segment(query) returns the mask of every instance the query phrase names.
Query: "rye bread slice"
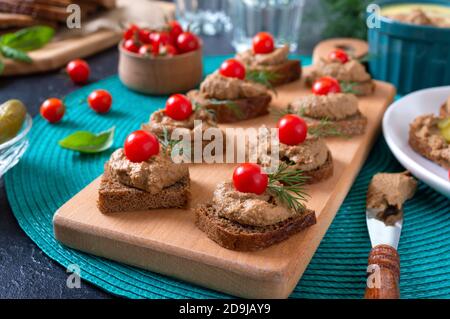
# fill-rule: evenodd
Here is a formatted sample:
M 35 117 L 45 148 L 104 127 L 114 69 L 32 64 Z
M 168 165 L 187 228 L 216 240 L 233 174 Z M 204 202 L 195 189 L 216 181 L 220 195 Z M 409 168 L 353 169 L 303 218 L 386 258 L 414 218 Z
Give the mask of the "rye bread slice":
M 205 96 L 197 90 L 188 91 L 188 97 L 195 103 L 207 109 L 214 110 L 217 122 L 220 123 L 233 123 L 258 117 L 269 113 L 268 108 L 272 98 L 270 94 L 267 94 L 251 98 L 231 100 L 231 105 L 219 104 L 217 102 L 210 99 Z
M 326 122 L 344 136 L 353 136 L 360 135 L 364 134 L 366 129 L 367 123 L 367 118 L 359 112 L 352 116 L 342 120 L 331 121 Z M 322 125 L 321 120 L 303 116 L 309 128 L 318 128 Z M 323 135 L 325 137 L 329 135 Z M 333 136 L 332 134 L 328 136 Z
M 450 170 L 450 166 L 448 162 L 437 156 L 432 152 L 432 149 L 425 140 L 418 137 L 416 133 L 418 131 L 416 126 L 415 128 L 414 123 L 410 125 L 409 138 L 409 144 L 412 149 L 424 157 L 434 162 L 448 170 Z
M 307 171 L 303 171 L 303 175 L 310 177 L 306 180 L 306 184 L 314 184 L 320 182 L 329 178 L 333 175 L 334 169 L 333 161 L 332 157 L 331 152 L 328 152 L 328 156 L 326 161 L 324 164 L 317 168 L 313 170 Z
M 270 246 L 285 240 L 291 236 L 316 223 L 315 211 L 307 210 L 302 214 L 296 217 L 291 218 L 274 225 L 262 227 L 242 225 L 225 218 L 219 216 L 211 203 L 199 207 L 195 210 L 196 220 L 196 224 L 199 229 L 206 233 L 207 236 L 221 246 L 228 249 L 239 251 L 256 251 Z
M 273 78 L 268 81 L 273 87 L 296 81 L 296 80 L 300 79 L 302 73 L 301 60 L 288 60 L 281 64 L 270 66 L 262 66 L 254 69 L 250 68 L 250 71 L 257 71 L 261 70 L 263 71 L 267 71 L 273 74 Z
M 115 179 L 105 170 L 101 180 L 97 205 L 100 211 L 105 214 L 130 211 L 141 211 L 162 208 L 182 208 L 186 206 L 189 198 L 190 182 L 189 176 L 185 177 L 173 185 L 165 188 L 159 194 L 153 194 L 131 187 L 123 185 Z

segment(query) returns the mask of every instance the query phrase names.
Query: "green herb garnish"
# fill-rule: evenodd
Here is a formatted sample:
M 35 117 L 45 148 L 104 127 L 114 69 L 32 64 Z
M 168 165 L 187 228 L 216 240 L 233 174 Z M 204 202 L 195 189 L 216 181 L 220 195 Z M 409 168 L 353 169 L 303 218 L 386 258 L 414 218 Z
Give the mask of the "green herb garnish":
M 102 152 L 110 148 L 113 142 L 114 136 L 115 127 L 111 128 L 98 134 L 87 131 L 79 131 L 75 132 L 70 135 L 59 141 L 59 145 L 63 148 L 75 151 L 82 153 L 97 153 Z
M 222 100 L 210 99 L 209 102 L 213 105 L 221 105 L 226 107 L 230 109 L 238 119 L 242 119 L 244 116 L 241 109 L 239 107 L 234 101 L 228 100 Z
M 268 191 L 290 209 L 297 211 L 301 211 L 305 209 L 303 202 L 307 201 L 307 197 L 309 197 L 304 188 L 305 183 L 309 177 L 305 176 L 301 170 L 292 170 L 286 163 L 281 163 L 275 173 L 269 175 Z
M 354 90 L 356 89 L 354 88 L 360 84 L 356 82 L 352 82 L 340 81 L 339 84 L 340 82 L 341 89 L 343 93 L 351 93 L 356 95 L 360 93 L 358 90 Z
M 23 62 L 30 63 L 33 61 L 26 52 L 38 49 L 50 42 L 54 35 L 54 29 L 47 26 L 33 26 L 35 27 L 25 28 L 13 33 L 9 33 L 5 34 L 0 37 L 0 54 L 5 58 Z M 4 64 L 0 60 L 0 74 L 4 68 Z
M 198 112 L 202 109 L 203 109 L 207 112 L 208 112 L 210 116 L 214 119 L 216 118 L 216 111 L 213 109 L 208 108 L 204 108 L 200 103 L 194 102 L 194 112 Z
M 181 140 L 174 140 L 170 138 L 169 133 L 169 132 L 166 126 L 163 126 L 163 131 L 162 135 L 158 136 L 159 141 L 163 150 L 166 152 L 173 149 L 180 141 Z
M 334 125 L 332 121 L 330 121 L 326 118 L 322 119 L 321 119 L 318 125 L 313 127 L 308 127 L 308 133 L 311 135 L 318 137 L 343 137 L 347 138 L 350 137 L 343 133 Z
M 272 82 L 277 80 L 280 76 L 279 74 L 266 70 L 248 70 L 246 73 L 246 80 L 261 84 L 265 86 L 271 90 L 276 94 L 277 94 L 277 90 L 273 87 Z

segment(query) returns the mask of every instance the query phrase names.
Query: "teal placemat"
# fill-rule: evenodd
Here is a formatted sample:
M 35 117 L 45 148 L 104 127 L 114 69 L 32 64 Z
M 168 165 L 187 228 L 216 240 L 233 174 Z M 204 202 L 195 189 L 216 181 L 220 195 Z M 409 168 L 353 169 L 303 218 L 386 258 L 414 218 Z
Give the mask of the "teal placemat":
M 53 238 L 52 217 L 58 208 L 101 173 L 103 164 L 114 149 L 121 146 L 127 134 L 148 120 L 150 113 L 164 105 L 165 97 L 149 97 L 132 92 L 123 87 L 117 77 L 112 77 L 82 88 L 66 97 L 67 114 L 63 121 L 56 125 L 49 125 L 39 117 L 35 118 L 33 128 L 30 134 L 30 147 L 18 165 L 6 175 L 5 181 L 9 202 L 20 225 L 30 238 L 50 257 L 66 267 L 70 264 L 78 264 L 81 268 L 81 277 L 90 282 L 116 295 L 134 298 L 216 298 L 229 296 L 153 273 L 82 253 L 62 246 Z M 402 169 L 380 137 L 345 201 L 303 276 L 291 297 L 316 298 L 361 298 L 365 288 L 365 272 L 370 245 L 365 223 L 365 195 L 368 183 L 373 174 L 380 171 L 398 171 Z M 414 199 L 407 203 L 403 232 L 399 248 L 402 263 L 401 274 L 401 293 L 403 298 L 415 298 L 450 297 L 450 209 L 448 200 L 421 183 Z M 112 126 L 116 126 L 116 137 L 111 151 L 95 155 L 83 155 L 60 149 L 56 142 L 75 130 L 87 129 L 101 131 Z M 96 88 L 108 89 L 113 95 L 113 109 L 108 115 L 99 115 L 91 112 L 85 102 L 87 95 Z M 225 57 L 207 57 L 205 61 L 206 72 L 212 72 Z M 308 64 L 311 59 L 304 59 L 304 64 Z

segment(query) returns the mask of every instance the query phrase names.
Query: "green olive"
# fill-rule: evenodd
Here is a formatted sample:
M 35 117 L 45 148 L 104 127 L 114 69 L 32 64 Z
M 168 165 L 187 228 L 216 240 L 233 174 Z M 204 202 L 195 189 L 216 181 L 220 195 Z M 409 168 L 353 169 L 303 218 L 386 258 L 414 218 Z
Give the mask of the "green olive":
M 450 117 L 443 119 L 438 122 L 438 126 L 440 130 L 450 127 Z
M 441 129 L 441 133 L 446 141 L 449 143 L 450 143 L 450 126 L 446 127 L 445 129 Z
M 18 100 L 10 100 L 0 105 L 0 144 L 5 142 L 15 137 L 21 129 L 23 125 L 27 111 L 26 108 L 22 102 Z

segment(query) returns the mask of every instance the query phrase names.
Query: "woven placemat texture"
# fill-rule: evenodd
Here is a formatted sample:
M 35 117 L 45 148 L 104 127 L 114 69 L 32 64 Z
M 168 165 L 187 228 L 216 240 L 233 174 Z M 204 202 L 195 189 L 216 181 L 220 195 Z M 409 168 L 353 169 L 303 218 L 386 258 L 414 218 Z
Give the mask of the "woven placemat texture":
M 78 264 L 81 268 L 81 277 L 90 282 L 116 295 L 133 298 L 220 298 L 229 296 L 157 274 L 79 252 L 62 246 L 54 239 L 52 227 L 52 216 L 57 209 L 101 173 L 103 164 L 114 149 L 120 147 L 128 133 L 139 128 L 140 124 L 147 121 L 151 113 L 164 105 L 165 97 L 150 97 L 128 91 L 115 76 L 81 88 L 66 97 L 67 113 L 63 121 L 56 125 L 50 125 L 39 117 L 34 119 L 34 126 L 30 134 L 30 147 L 18 165 L 5 176 L 5 181 L 8 199 L 19 224 L 29 237 L 51 258 L 66 267 L 70 264 Z M 365 286 L 365 272 L 370 244 L 365 223 L 365 195 L 369 181 L 374 174 L 381 171 L 402 171 L 401 167 L 392 155 L 382 137 L 380 137 L 302 278 L 292 294 L 291 298 L 362 298 Z M 450 298 L 450 201 L 420 182 L 416 196 L 406 204 L 404 226 L 399 249 L 401 260 L 401 294 L 403 298 Z M 85 155 L 61 149 L 56 142 L 74 131 L 86 129 L 99 132 L 109 128 L 116 125 L 116 134 L 113 148 L 101 154 Z M 98 115 L 90 110 L 85 101 L 89 93 L 96 88 L 107 89 L 113 94 L 113 110 L 108 115 Z M 206 57 L 205 62 L 205 72 L 212 72 L 225 57 Z M 304 59 L 306 65 L 311 59 Z

